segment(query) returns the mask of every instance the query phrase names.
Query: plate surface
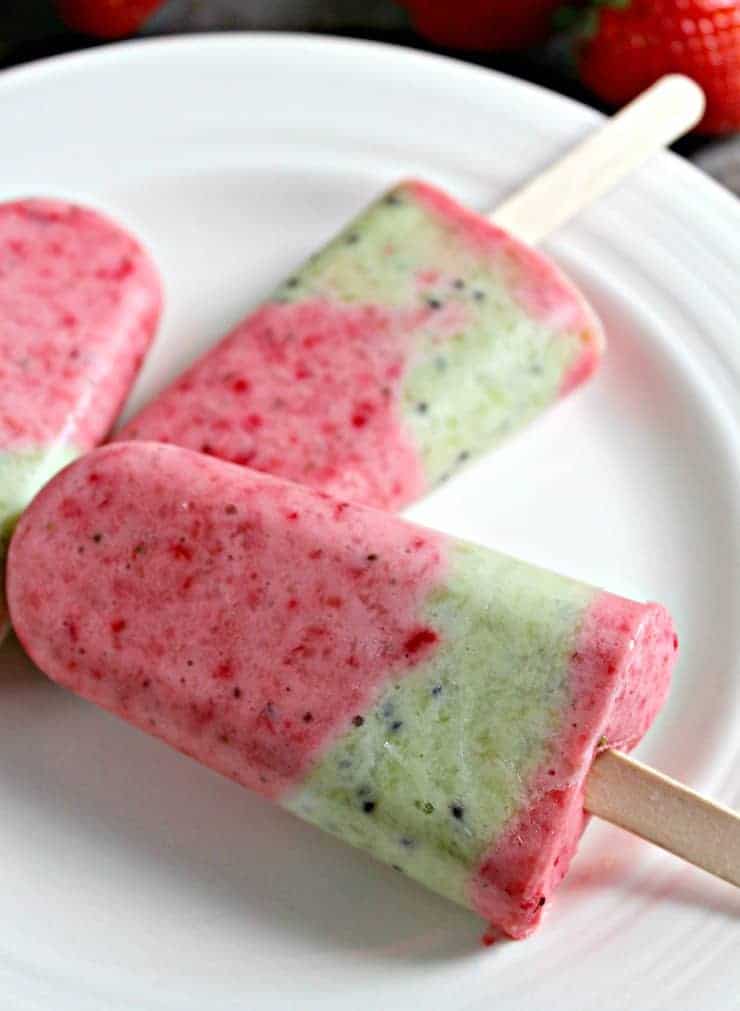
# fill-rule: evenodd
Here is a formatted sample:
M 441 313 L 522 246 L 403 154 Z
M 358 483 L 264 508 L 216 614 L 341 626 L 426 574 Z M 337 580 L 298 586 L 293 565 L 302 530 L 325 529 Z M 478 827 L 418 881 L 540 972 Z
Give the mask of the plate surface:
M 740 994 L 740 902 L 736 891 L 606 825 L 591 825 L 570 875 L 539 934 L 528 941 L 481 948 L 481 922 L 46 682 L 10 641 L 0 651 L 0 888 L 0 1004 L 21 1011 L 321 1009 L 519 1009 L 730 1008 Z M 537 88 L 453 61 L 367 43 L 282 35 L 212 35 L 108 47 L 0 75 L 0 199 L 36 193 L 76 197 L 110 211 L 144 237 L 162 268 L 168 296 L 163 328 L 128 407 L 140 406 L 380 189 L 402 175 L 421 174 L 476 206 L 488 207 L 595 126 L 597 114 Z M 731 805 L 740 806 L 740 343 L 740 204 L 674 156 L 661 155 L 550 242 L 550 252 L 578 279 L 607 322 L 611 351 L 597 379 L 519 437 L 411 510 L 416 519 L 626 593 L 664 601 L 676 616 L 683 647 L 671 700 L 639 756 Z

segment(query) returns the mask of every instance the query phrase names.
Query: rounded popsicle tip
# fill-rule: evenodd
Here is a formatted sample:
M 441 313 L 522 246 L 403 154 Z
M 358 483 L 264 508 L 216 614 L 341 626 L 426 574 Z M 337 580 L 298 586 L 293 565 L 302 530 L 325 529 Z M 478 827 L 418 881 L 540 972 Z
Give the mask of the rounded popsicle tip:
M 162 282 L 152 256 L 127 226 L 97 209 L 55 197 L 35 196 L 0 203 L 0 244 L 7 259 L 0 274 L 0 315 L 3 321 L 0 344 L 3 361 L 3 411 L 0 420 L 0 441 L 3 451 L 27 460 L 30 453 L 46 453 L 51 448 L 77 453 L 95 446 L 108 432 L 134 380 L 157 329 L 163 302 Z
M 352 725 L 352 718 L 368 710 L 387 680 L 423 664 L 439 648 L 440 634 L 424 616 L 423 603 L 444 577 L 446 539 L 394 517 L 183 448 L 147 442 L 119 442 L 89 452 L 54 477 L 27 508 L 16 529 L 8 560 L 8 601 L 17 636 L 37 666 L 53 680 L 263 795 L 277 798 L 300 782 L 324 747 Z

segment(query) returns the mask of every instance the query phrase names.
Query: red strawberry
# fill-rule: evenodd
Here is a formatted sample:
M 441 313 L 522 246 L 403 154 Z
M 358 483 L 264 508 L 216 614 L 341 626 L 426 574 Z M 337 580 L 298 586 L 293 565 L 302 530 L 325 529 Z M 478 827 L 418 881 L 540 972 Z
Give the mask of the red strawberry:
M 553 12 L 561 5 L 562 0 L 518 0 L 514 3 L 509 0 L 460 0 L 456 4 L 445 0 L 400 0 L 408 10 L 416 29 L 432 42 L 445 47 L 478 50 L 492 50 L 525 48 L 544 40 L 550 31 Z
M 595 32 L 582 46 L 579 60 L 581 80 L 607 102 L 620 105 L 631 99 L 667 72 L 681 72 L 693 78 L 704 89 L 707 100 L 706 114 L 698 129 L 708 133 L 720 133 L 740 129 L 740 0 L 616 0 L 612 5 L 603 6 L 599 12 Z
M 56 0 L 56 5 L 60 15 L 71 28 L 84 33 L 105 38 L 117 38 L 133 34 L 140 28 L 149 15 L 162 5 L 165 0 Z

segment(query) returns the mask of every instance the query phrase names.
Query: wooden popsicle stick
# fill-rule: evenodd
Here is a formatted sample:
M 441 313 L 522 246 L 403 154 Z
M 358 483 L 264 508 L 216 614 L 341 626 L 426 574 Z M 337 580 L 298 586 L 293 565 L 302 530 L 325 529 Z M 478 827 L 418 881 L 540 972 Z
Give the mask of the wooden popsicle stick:
M 740 888 L 740 815 L 721 805 L 712 802 L 672 779 L 615 750 L 607 750 L 597 757 L 587 779 L 585 797 L 586 810 L 651 842 Z
M 704 93 L 694 81 L 680 74 L 671 74 L 662 78 L 585 139 L 555 164 L 504 201 L 488 218 L 526 243 L 535 244 L 615 185 L 651 154 L 682 136 L 698 123 L 703 114 L 705 103 Z

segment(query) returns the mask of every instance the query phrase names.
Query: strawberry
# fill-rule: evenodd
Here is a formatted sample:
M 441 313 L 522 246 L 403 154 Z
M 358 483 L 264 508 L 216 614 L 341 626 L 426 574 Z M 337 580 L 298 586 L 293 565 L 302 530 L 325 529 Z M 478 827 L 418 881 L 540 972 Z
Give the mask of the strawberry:
M 514 3 L 509 0 L 459 0 L 455 4 L 445 0 L 400 0 L 408 10 L 415 27 L 421 34 L 434 43 L 443 47 L 477 50 L 521 49 L 543 41 L 549 32 L 554 11 L 561 5 L 562 0 L 518 0 Z
M 56 6 L 60 15 L 71 28 L 84 33 L 105 38 L 117 38 L 133 34 L 140 28 L 149 15 L 162 5 L 163 0 L 56 0 Z
M 693 78 L 704 89 L 707 100 L 706 115 L 697 129 L 707 133 L 721 133 L 740 129 L 740 0 L 616 0 L 612 3 L 601 1 L 592 35 L 581 46 L 579 60 L 580 75 L 584 84 L 609 103 L 620 105 L 630 100 L 665 73 L 681 72 Z

